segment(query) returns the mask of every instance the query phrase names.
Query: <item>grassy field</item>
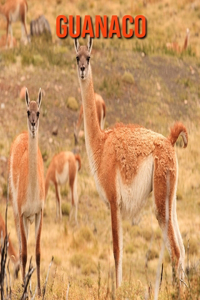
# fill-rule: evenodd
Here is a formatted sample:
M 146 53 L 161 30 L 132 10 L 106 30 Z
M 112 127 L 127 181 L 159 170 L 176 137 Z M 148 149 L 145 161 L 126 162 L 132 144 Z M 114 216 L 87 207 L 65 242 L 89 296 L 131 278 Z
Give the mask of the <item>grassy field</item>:
M 199 1 L 182 0 L 120 1 L 113 0 L 105 5 L 103 1 L 66 1 L 58 0 L 40 1 L 28 1 L 29 7 L 27 18 L 28 27 L 32 19 L 43 13 L 50 22 L 53 36 L 52 43 L 39 39 L 26 46 L 20 45 L 21 29 L 19 22 L 13 25 L 13 32 L 18 41 L 18 47 L 14 49 L 2 50 L 0 54 L 0 187 L 1 202 L 0 211 L 4 216 L 7 186 L 7 163 L 11 144 L 15 136 L 27 128 L 25 101 L 20 99 L 19 94 L 22 87 L 27 85 L 31 100 L 35 100 L 40 86 L 44 90 L 44 95 L 41 106 L 39 137 L 40 148 L 44 159 L 45 173 L 54 154 L 62 150 L 74 150 L 73 123 L 78 119 L 78 112 L 67 107 L 69 97 L 74 97 L 80 108 L 81 98 L 77 75 L 75 53 L 72 39 L 68 38 L 62 41 L 56 37 L 55 19 L 58 14 L 75 15 L 117 15 L 121 17 L 126 14 L 144 14 L 148 21 L 148 35 L 144 40 L 130 39 L 95 39 L 91 59 L 95 91 L 102 95 L 107 107 L 106 128 L 117 122 L 137 123 L 167 136 L 170 128 L 176 120 L 183 122 L 187 128 L 189 136 L 189 143 L 186 149 L 182 148 L 181 138 L 177 143 L 176 150 L 179 163 L 179 177 L 177 195 L 177 210 L 178 220 L 186 251 L 186 287 L 179 296 L 177 284 L 172 284 L 172 273 L 169 255 L 165 250 L 163 262 L 163 278 L 158 299 L 200 299 L 200 162 L 199 149 L 200 131 L 199 127 L 200 111 L 200 5 Z M 147 204 L 136 220 L 123 222 L 124 244 L 123 269 L 123 283 L 121 288 L 115 291 L 114 268 L 114 260 L 112 250 L 110 211 L 98 196 L 94 181 L 90 173 L 84 139 L 79 143 L 79 150 L 82 160 L 82 168 L 78 176 L 78 191 L 79 197 L 78 226 L 69 221 L 70 204 L 68 187 L 62 187 L 62 202 L 63 218 L 62 222 L 56 222 L 55 210 L 56 206 L 54 187 L 50 188 L 45 205 L 42 240 L 41 279 L 44 284 L 50 261 L 54 257 L 47 286 L 46 299 L 66 299 L 67 288 L 69 290 L 68 299 L 72 300 L 109 299 L 154 299 L 154 290 L 160 252 L 162 245 L 162 235 L 154 214 L 154 206 L 152 194 L 148 199 Z M 175 41 L 183 45 L 186 28 L 190 29 L 189 49 L 180 55 L 166 49 L 166 43 Z M 12 241 L 18 250 L 18 245 L 11 204 L 8 213 L 8 227 Z M 35 249 L 34 226 L 31 226 L 28 244 L 28 260 L 32 255 L 35 266 Z M 13 299 L 20 299 L 22 288 L 21 277 L 17 280 L 12 280 Z M 0 21 L 0 35 L 5 32 L 5 24 L 2 17 Z M 36 272 L 32 277 L 33 291 L 36 284 Z M 58 135 L 52 135 L 52 131 L 55 125 L 58 129 Z

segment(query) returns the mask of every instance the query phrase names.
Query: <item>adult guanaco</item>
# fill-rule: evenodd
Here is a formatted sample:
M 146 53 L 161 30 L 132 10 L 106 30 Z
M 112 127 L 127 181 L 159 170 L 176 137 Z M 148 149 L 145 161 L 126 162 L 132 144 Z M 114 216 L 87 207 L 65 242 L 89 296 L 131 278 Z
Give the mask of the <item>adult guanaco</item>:
M 78 204 L 77 181 L 77 174 L 81 167 L 81 159 L 79 155 L 75 155 L 71 152 L 67 151 L 68 152 L 61 152 L 55 155 L 52 160 L 47 171 L 45 183 L 45 194 L 47 198 L 47 196 L 50 181 L 55 185 L 56 199 L 56 212 L 57 218 L 62 219 L 61 200 L 59 185 L 63 185 L 69 182 L 70 189 L 71 195 L 71 202 L 72 208 L 70 214 L 70 220 L 74 211 L 75 220 L 77 224 L 77 208 Z
M 162 135 L 137 125 L 133 125 L 116 124 L 112 129 L 105 131 L 100 130 L 95 105 L 95 99 L 90 59 L 92 44 L 92 39 L 90 38 L 87 46 L 80 46 L 78 40 L 75 38 L 75 46 L 78 75 L 81 90 L 84 119 L 84 124 L 86 148 L 91 170 L 95 180 L 97 188 L 101 198 L 110 204 L 113 242 L 113 249 L 115 262 L 116 276 L 116 286 L 119 287 L 122 281 L 122 256 L 123 250 L 122 217 L 124 215 L 128 216 L 132 219 L 137 216 L 144 205 L 149 193 L 153 190 L 156 209 L 156 215 L 161 228 L 164 232 L 167 226 L 167 240 L 166 245 L 170 253 L 172 260 L 175 265 L 179 278 L 183 277 L 183 272 L 185 252 L 184 247 L 177 220 L 176 207 L 176 196 L 178 173 L 178 165 L 174 145 L 179 135 L 182 136 L 185 148 L 188 142 L 187 130 L 183 124 L 178 122 L 172 127 L 168 138 Z M 166 199 L 168 199 L 169 217 L 168 223 L 166 220 Z
M 24 281 L 27 258 L 27 242 L 29 230 L 29 225 L 35 221 L 36 255 L 37 277 L 37 284 L 38 294 L 41 295 L 40 282 L 40 242 L 42 226 L 44 202 L 45 200 L 45 187 L 44 180 L 43 159 L 38 144 L 39 113 L 42 97 L 41 89 L 40 88 L 37 101 L 30 101 L 27 88 L 25 96 L 27 111 L 27 118 L 28 132 L 23 132 L 16 137 L 11 147 L 9 169 L 10 185 L 14 215 L 19 242 L 19 253 L 22 271 L 22 277 Z
M 20 267 L 20 263 L 18 255 L 17 255 L 12 243 L 11 240 L 10 236 L 9 235 L 8 244 L 8 254 L 14 266 L 14 277 L 17 278 L 18 278 L 18 274 Z M 1 237 L 5 238 L 6 232 L 5 223 L 1 214 L 0 215 L 0 237 Z
M 106 114 L 106 106 L 104 101 L 101 95 L 95 93 L 95 99 L 97 114 L 99 125 L 102 130 L 104 129 L 105 120 Z M 80 109 L 79 116 L 78 120 L 76 124 L 74 124 L 74 131 L 75 145 L 79 144 L 78 143 L 78 138 L 81 125 L 83 121 L 83 106 L 81 105 Z
M 10 47 L 13 47 L 13 40 L 12 23 L 18 21 L 18 20 L 21 21 L 22 31 L 22 38 L 23 40 L 25 34 L 27 39 L 26 17 L 26 14 L 28 9 L 28 5 L 26 0 L 7 0 L 5 4 L 4 5 L 0 4 L 0 14 L 2 14 L 6 19 L 7 24 L 6 27 L 6 48 L 8 45 L 8 36 L 10 31 L 11 40 L 10 43 Z

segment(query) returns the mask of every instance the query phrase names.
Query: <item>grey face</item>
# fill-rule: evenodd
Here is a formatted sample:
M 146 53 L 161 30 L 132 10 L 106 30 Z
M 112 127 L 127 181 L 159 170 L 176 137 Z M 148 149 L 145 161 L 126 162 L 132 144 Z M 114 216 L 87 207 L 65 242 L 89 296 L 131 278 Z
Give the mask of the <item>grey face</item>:
M 26 88 L 26 97 L 27 111 L 27 115 L 28 129 L 30 133 L 33 138 L 36 136 L 38 130 L 39 124 L 39 116 L 40 112 L 39 111 L 42 98 L 42 96 L 41 89 L 40 89 L 37 101 L 30 101 L 28 93 L 28 91 Z
M 87 78 L 89 70 L 90 62 L 90 57 L 92 46 L 92 39 L 89 39 L 88 46 L 80 46 L 78 41 L 76 38 L 75 41 L 76 59 L 77 61 L 78 75 L 81 80 L 85 80 Z

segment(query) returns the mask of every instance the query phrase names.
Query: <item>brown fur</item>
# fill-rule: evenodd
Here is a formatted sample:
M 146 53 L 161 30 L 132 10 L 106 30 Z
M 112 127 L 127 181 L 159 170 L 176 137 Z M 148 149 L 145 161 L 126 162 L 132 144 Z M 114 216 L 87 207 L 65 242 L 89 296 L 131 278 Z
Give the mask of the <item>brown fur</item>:
M 58 209 L 59 211 L 59 216 L 60 220 L 62 218 L 61 203 L 61 198 L 59 190 L 59 186 L 60 184 L 64 184 L 68 179 L 71 192 L 71 199 L 72 207 L 75 207 L 76 211 L 78 202 L 77 204 L 78 198 L 77 200 L 75 195 L 74 194 L 74 193 L 78 192 L 73 190 L 76 189 L 75 183 L 75 179 L 77 175 L 77 171 L 76 160 L 78 164 L 78 170 L 82 169 L 81 168 L 81 160 L 80 155 L 75 155 L 71 152 L 59 152 L 61 153 L 55 155 L 52 160 L 48 168 L 45 183 L 45 193 L 47 198 L 47 196 L 50 180 L 55 185 L 57 204 L 57 218 L 58 216 Z M 67 162 L 68 164 L 68 174 L 64 174 L 63 176 L 65 176 L 65 181 L 63 178 L 63 183 L 59 182 L 58 174 L 59 175 L 60 175 L 65 172 L 64 168 Z
M 9 26 L 13 26 L 11 25 L 12 23 L 11 17 L 15 12 L 18 4 L 19 6 L 19 13 L 18 17 L 20 21 L 24 27 L 25 33 L 27 38 L 26 18 L 26 12 L 28 9 L 28 5 L 26 0 L 7 0 L 5 4 L 3 5 L 0 4 L 0 14 L 4 15 L 6 19 L 7 23 L 6 40 L 6 46 L 8 46 L 8 42 L 9 36 L 8 37 Z M 11 45 L 13 44 L 13 37 L 11 36 L 10 46 Z
M 131 203 L 127 203 L 127 198 L 121 196 L 129 194 L 133 183 L 133 197 L 138 188 L 134 183 L 141 169 L 148 164 L 149 168 L 144 170 L 149 172 L 148 179 L 142 178 L 147 185 L 148 194 L 154 188 L 154 194 L 158 221 L 163 231 L 166 225 L 166 203 L 169 198 L 169 216 L 167 237 L 172 260 L 175 264 L 179 274 L 183 274 L 178 268 L 180 258 L 180 267 L 184 262 L 184 247 L 178 227 L 174 202 L 175 200 L 177 176 L 176 154 L 173 146 L 180 133 L 183 132 L 184 143 L 187 144 L 187 132 L 184 126 L 180 123 L 176 123 L 171 131 L 169 139 L 157 133 L 137 125 L 130 125 L 118 124 L 107 131 L 101 131 L 98 124 L 97 110 L 95 108 L 95 100 L 91 68 L 87 60 L 91 51 L 90 46 L 79 46 L 78 40 L 75 40 L 75 46 L 77 57 L 81 56 L 82 60 L 77 60 L 78 70 L 78 74 L 81 90 L 84 116 L 85 120 L 85 133 L 86 148 L 92 172 L 94 176 L 97 187 L 101 197 L 110 202 L 113 243 L 113 251 L 115 260 L 116 272 L 116 283 L 117 287 L 121 284 L 122 262 L 122 233 L 121 216 L 124 212 L 128 214 L 130 209 L 134 209 L 135 200 L 137 204 L 137 199 L 133 199 Z M 142 207 L 139 202 L 135 212 L 138 212 Z M 169 178 L 169 188 L 167 188 L 167 181 Z M 141 189 L 146 187 L 141 184 Z M 85 57 L 85 62 L 82 58 Z
M 26 90 L 27 113 L 28 133 L 24 132 L 17 136 L 12 145 L 10 153 L 9 170 L 10 187 L 11 191 L 13 208 L 17 232 L 18 233 L 19 245 L 20 259 L 22 270 L 22 277 L 24 282 L 26 272 L 27 252 L 27 244 L 29 223 L 32 223 L 35 218 L 36 244 L 36 254 L 37 276 L 37 284 L 38 294 L 41 295 L 40 282 L 40 239 L 41 235 L 43 211 L 45 196 L 43 161 L 41 153 L 38 144 L 39 109 L 41 101 L 41 90 L 39 91 L 38 100 L 37 102 L 29 100 L 28 91 Z
M 182 136 L 184 144 L 184 148 L 187 147 L 188 140 L 188 136 L 187 131 L 185 127 L 182 123 L 178 122 L 176 122 L 172 128 L 171 126 L 171 129 L 170 136 L 168 137 L 172 145 L 174 146 L 175 143 L 179 136 L 180 135 Z

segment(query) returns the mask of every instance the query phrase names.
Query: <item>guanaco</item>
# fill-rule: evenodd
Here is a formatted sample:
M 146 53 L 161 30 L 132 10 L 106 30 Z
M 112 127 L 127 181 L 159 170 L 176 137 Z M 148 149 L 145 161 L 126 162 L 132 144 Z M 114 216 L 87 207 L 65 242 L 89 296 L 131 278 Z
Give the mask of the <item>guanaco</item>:
M 77 224 L 77 208 L 78 204 L 77 181 L 77 174 L 81 167 L 81 159 L 79 155 L 75 155 L 71 152 L 67 151 L 68 152 L 61 152 L 55 155 L 52 160 L 47 171 L 46 179 L 45 184 L 45 194 L 47 198 L 47 196 L 50 181 L 55 185 L 56 199 L 56 215 L 58 219 L 62 220 L 61 199 L 59 185 L 63 185 L 69 182 L 70 189 L 71 195 L 71 202 L 72 208 L 70 214 L 70 220 L 74 211 L 75 220 Z
M 36 254 L 37 278 L 37 286 L 38 294 L 41 295 L 40 280 L 40 252 L 41 254 L 40 244 L 42 225 L 45 196 L 45 187 L 44 180 L 43 159 L 38 144 L 38 138 L 40 107 L 42 99 L 42 93 L 40 88 L 37 101 L 30 101 L 27 88 L 26 90 L 25 99 L 26 100 L 28 132 L 23 132 L 16 137 L 11 147 L 9 169 L 10 185 L 14 215 L 19 243 L 19 253 L 22 271 L 22 277 L 24 282 L 27 259 L 27 244 L 29 229 L 29 224 L 31 224 L 35 221 Z
M 172 127 L 168 138 L 160 134 L 134 124 L 129 125 L 117 124 L 112 128 L 106 131 L 100 130 L 95 105 L 95 98 L 90 60 L 92 45 L 92 39 L 90 38 L 87 46 L 80 46 L 77 38 L 75 40 L 75 46 L 78 76 L 81 92 L 83 108 L 85 137 L 86 148 L 91 170 L 95 180 L 100 197 L 110 205 L 113 242 L 113 250 L 115 262 L 116 276 L 116 286 L 119 287 L 122 281 L 122 259 L 123 249 L 122 216 L 128 216 L 132 219 L 137 216 L 144 205 L 149 194 L 153 190 L 156 209 L 156 215 L 161 228 L 164 232 L 167 226 L 167 240 L 166 244 L 180 279 L 183 277 L 183 273 L 185 252 L 183 243 L 178 224 L 176 210 L 176 195 L 178 175 L 178 165 L 174 145 L 179 135 L 183 137 L 184 147 L 186 147 L 188 142 L 188 137 L 186 128 L 182 123 L 178 122 Z M 169 210 L 169 219 L 166 223 L 166 209 Z M 166 207 L 166 199 L 168 199 L 169 205 Z
M 11 39 L 10 43 L 10 47 L 13 47 L 13 40 L 12 23 L 18 21 L 18 20 L 21 21 L 22 31 L 22 38 L 23 40 L 25 34 L 27 39 L 26 17 L 26 14 L 28 9 L 28 5 L 26 0 L 7 0 L 5 4 L 3 5 L 0 4 L 0 14 L 2 14 L 6 19 L 7 24 L 6 31 L 6 48 L 8 45 L 9 31 L 10 33 Z

